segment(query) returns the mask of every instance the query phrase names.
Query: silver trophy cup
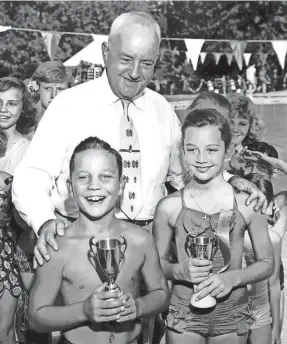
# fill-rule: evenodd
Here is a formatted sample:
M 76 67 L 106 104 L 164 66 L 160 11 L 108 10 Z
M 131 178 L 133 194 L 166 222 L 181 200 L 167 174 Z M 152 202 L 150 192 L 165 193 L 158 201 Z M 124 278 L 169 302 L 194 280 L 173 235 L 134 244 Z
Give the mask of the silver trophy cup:
M 122 295 L 122 291 L 119 287 L 115 282 L 116 279 L 119 272 L 119 267 L 124 258 L 124 254 L 127 246 L 124 236 L 122 241 L 118 239 L 113 238 L 109 238 L 97 241 L 95 241 L 95 236 L 92 236 L 89 242 L 91 250 L 98 264 L 103 272 L 106 276 L 108 280 L 107 291 L 117 291 L 119 296 Z
M 186 242 L 185 246 L 186 252 L 189 257 L 199 259 L 207 259 L 212 261 L 215 255 L 218 248 L 218 239 L 216 238 L 200 237 L 202 236 L 196 237 L 192 237 L 189 233 L 186 238 Z M 196 293 L 196 286 L 194 283 L 194 294 L 193 294 L 190 302 L 192 306 L 199 308 L 209 308 L 215 306 L 216 302 L 216 299 L 210 295 L 208 295 L 202 299 L 196 302 L 196 298 L 202 291 Z

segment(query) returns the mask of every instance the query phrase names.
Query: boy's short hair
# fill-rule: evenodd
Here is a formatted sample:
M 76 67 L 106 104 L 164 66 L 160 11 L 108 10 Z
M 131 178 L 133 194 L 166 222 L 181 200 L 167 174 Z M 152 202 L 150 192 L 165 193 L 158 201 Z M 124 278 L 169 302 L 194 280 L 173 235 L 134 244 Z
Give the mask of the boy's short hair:
M 74 150 L 74 151 L 70 160 L 70 164 L 69 166 L 71 175 L 74 170 L 75 164 L 75 156 L 79 153 L 90 149 L 94 149 L 99 150 L 101 149 L 106 151 L 115 156 L 117 163 L 118 168 L 119 178 L 120 179 L 122 175 L 122 158 L 118 151 L 114 149 L 106 142 L 102 140 L 97 137 L 89 137 L 78 144 Z
M 272 201 L 274 197 L 273 186 L 271 182 L 267 177 L 257 173 L 251 173 L 247 175 L 244 178 L 250 181 L 258 187 L 260 191 L 264 194 L 267 200 L 268 204 Z
M 277 150 L 271 145 L 265 142 L 252 142 L 246 145 L 246 146 L 248 150 L 253 151 L 261 152 L 261 153 L 265 154 L 270 157 L 277 158 L 277 160 L 279 156 Z

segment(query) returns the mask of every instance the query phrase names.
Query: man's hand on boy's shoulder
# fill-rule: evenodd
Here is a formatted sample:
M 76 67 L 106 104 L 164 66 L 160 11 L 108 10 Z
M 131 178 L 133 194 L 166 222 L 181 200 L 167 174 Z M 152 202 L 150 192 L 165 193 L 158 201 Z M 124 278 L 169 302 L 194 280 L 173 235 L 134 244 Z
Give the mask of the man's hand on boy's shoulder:
M 64 220 L 60 219 L 52 219 L 45 222 L 40 228 L 38 232 L 39 237 L 36 245 L 34 251 L 34 268 L 36 268 L 38 263 L 40 266 L 44 264 L 44 259 L 49 262 L 50 256 L 47 247 L 48 244 L 54 251 L 58 251 L 58 245 L 55 239 L 55 235 L 63 236 L 65 232 L 65 228 L 68 224 Z
M 246 200 L 246 204 L 247 206 L 253 202 L 254 201 L 256 201 L 254 209 L 257 211 L 261 209 L 261 214 L 265 214 L 267 210 L 267 201 L 265 195 L 258 189 L 256 185 L 249 181 L 245 179 L 238 176 L 232 176 L 228 181 L 230 184 L 238 190 L 242 192 L 246 192 L 249 196 Z
M 106 283 L 95 289 L 95 290 L 84 302 L 83 307 L 83 311 L 85 316 L 87 320 L 93 323 L 99 323 L 103 322 L 119 320 L 121 316 L 125 311 L 125 306 L 129 298 L 126 294 L 119 297 L 117 292 L 104 291 L 107 284 Z

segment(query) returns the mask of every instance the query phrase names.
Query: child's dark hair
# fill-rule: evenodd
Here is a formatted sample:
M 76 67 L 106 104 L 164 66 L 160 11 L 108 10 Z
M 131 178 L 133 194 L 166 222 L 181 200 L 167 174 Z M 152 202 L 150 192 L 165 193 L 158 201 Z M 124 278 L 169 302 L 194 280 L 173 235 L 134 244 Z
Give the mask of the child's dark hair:
M 215 109 L 197 109 L 199 110 L 194 110 L 189 113 L 186 117 L 183 124 L 181 129 L 182 133 L 182 144 L 183 144 L 185 137 L 186 130 L 190 127 L 194 127 L 199 128 L 210 125 L 211 126 L 218 127 L 221 133 L 221 137 L 225 144 L 225 151 L 229 148 L 231 141 L 231 132 L 229 124 L 227 119 L 223 116 Z
M 13 88 L 18 90 L 22 92 L 22 110 L 21 115 L 18 120 L 16 124 L 16 129 L 22 134 L 26 134 L 26 128 L 28 121 L 31 127 L 35 124 L 37 111 L 32 98 L 29 93 L 24 82 L 14 77 L 8 76 L 9 77 L 4 77 L 0 79 L 0 92 L 5 92 Z
M 253 151 L 261 152 L 261 153 L 265 154 L 270 157 L 277 158 L 278 160 L 278 155 L 279 157 L 277 150 L 271 145 L 265 142 L 252 142 L 246 145 L 246 146 L 248 150 Z
M 102 140 L 97 137 L 89 137 L 78 144 L 74 150 L 74 151 L 70 160 L 70 173 L 71 175 L 74 169 L 75 156 L 79 153 L 90 149 L 101 149 L 106 151 L 115 156 L 115 157 L 117 161 L 119 177 L 120 179 L 122 175 L 122 158 L 118 151 L 114 149 L 106 142 Z
M 273 186 L 270 180 L 266 176 L 256 173 L 251 173 L 247 175 L 244 178 L 254 183 L 265 196 L 268 203 L 268 204 L 272 202 L 274 199 L 274 195 Z M 275 204 L 274 204 L 271 215 L 266 215 L 267 220 L 269 224 L 274 225 L 280 216 L 280 215 L 277 211 L 276 213 L 276 208 Z
M 209 92 L 203 92 L 198 95 L 194 100 L 190 106 L 189 109 L 191 111 L 198 109 L 202 109 L 209 108 L 217 110 L 218 112 L 226 118 L 230 118 L 231 109 L 231 105 L 227 99 L 222 95 L 211 91 L 207 91 Z
M 256 173 L 251 173 L 247 175 L 244 178 L 250 181 L 258 187 L 260 191 L 264 194 L 267 200 L 268 204 L 272 201 L 273 201 L 274 196 L 272 183 L 271 182 L 266 176 Z

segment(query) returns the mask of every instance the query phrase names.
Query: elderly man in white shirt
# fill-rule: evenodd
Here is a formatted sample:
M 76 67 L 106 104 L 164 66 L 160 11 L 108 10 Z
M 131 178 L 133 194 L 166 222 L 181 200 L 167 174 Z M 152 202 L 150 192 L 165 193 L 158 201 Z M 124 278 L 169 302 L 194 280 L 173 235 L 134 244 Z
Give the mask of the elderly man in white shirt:
M 182 186 L 182 170 L 179 159 L 180 123 L 169 103 L 161 95 L 146 88 L 152 77 L 159 50 L 160 38 L 160 29 L 157 23 L 149 14 L 140 12 L 130 12 L 119 16 L 112 25 L 108 44 L 104 42 L 102 47 L 106 70 L 101 77 L 70 89 L 58 95 L 49 106 L 33 138 L 30 148 L 16 172 L 13 185 L 13 201 L 22 218 L 27 222 L 40 237 L 38 241 L 39 251 L 46 254 L 45 240 L 55 247 L 54 235 L 58 227 L 59 235 L 67 221 L 77 217 L 78 210 L 67 189 L 66 182 L 69 177 L 69 161 L 74 148 L 82 140 L 90 136 L 96 136 L 110 143 L 113 148 L 121 151 L 122 145 L 122 133 L 120 129 L 125 107 L 128 108 L 127 118 L 132 120 L 137 133 L 137 140 L 140 150 L 140 175 L 141 191 L 138 187 L 138 196 L 133 199 L 136 217 L 118 210 L 118 217 L 132 221 L 140 225 L 147 225 L 152 221 L 156 205 L 165 194 L 165 183 L 168 178 L 176 189 Z M 37 249 L 35 255 L 41 265 L 42 256 Z M 122 148 L 122 154 L 127 158 L 129 153 Z M 122 202 L 126 204 L 129 200 L 127 196 Z M 138 160 L 130 160 L 131 165 Z M 137 179 L 134 176 L 130 183 Z
M 47 243 L 57 250 L 57 244 L 54 238 L 55 234 L 64 235 L 64 225 L 77 217 L 78 210 L 68 191 L 66 183 L 69 176 L 69 161 L 74 148 L 82 140 L 90 136 L 96 136 L 108 142 L 114 148 L 122 152 L 125 159 L 129 152 L 139 152 L 141 187 L 137 189 L 138 197 L 125 197 L 122 201 L 121 210 L 130 200 L 137 211 L 134 217 L 124 211 L 118 210 L 119 217 L 146 227 L 152 220 L 157 203 L 165 194 L 165 183 L 168 178 L 176 189 L 182 187 L 182 169 L 179 159 L 180 123 L 169 103 L 159 94 L 146 88 L 152 77 L 159 51 L 160 39 L 160 29 L 157 23 L 149 14 L 141 12 L 128 12 L 116 18 L 112 25 L 108 43 L 103 43 L 102 47 L 106 70 L 101 77 L 62 92 L 53 101 L 45 113 L 27 153 L 15 173 L 13 188 L 13 201 L 20 215 L 39 236 L 38 244 L 35 250 L 35 256 L 39 264 L 43 264 L 42 254 L 49 261 Z M 137 133 L 137 144 L 139 149 L 122 149 L 122 135 L 120 129 L 123 118 L 131 120 Z M 137 167 L 135 160 L 127 162 L 129 168 Z M 133 177 L 129 182 L 136 182 L 137 178 Z M 129 190 L 129 196 L 134 194 Z M 258 197 L 255 191 L 254 197 Z
M 116 18 L 112 25 L 108 43 L 103 43 L 102 47 L 106 70 L 101 77 L 62 92 L 53 101 L 45 113 L 28 151 L 15 173 L 13 188 L 13 201 L 20 215 L 39 236 L 38 242 L 34 252 L 40 266 L 44 262 L 42 255 L 49 261 L 47 243 L 57 251 L 56 234 L 64 236 L 64 226 L 77 217 L 78 210 L 68 191 L 66 183 L 69 177 L 69 162 L 72 152 L 79 142 L 90 136 L 97 136 L 121 152 L 124 162 L 123 170 L 126 177 L 126 186 L 117 215 L 121 218 L 146 227 L 151 224 L 157 203 L 166 194 L 165 183 L 168 179 L 177 190 L 182 187 L 182 169 L 179 156 L 180 123 L 169 103 L 159 94 L 146 88 L 152 77 L 159 52 L 160 38 L 160 29 L 157 23 L 149 14 L 141 12 L 128 12 Z M 242 184 L 241 191 L 251 186 Z M 257 198 L 259 194 L 255 191 L 252 198 Z

